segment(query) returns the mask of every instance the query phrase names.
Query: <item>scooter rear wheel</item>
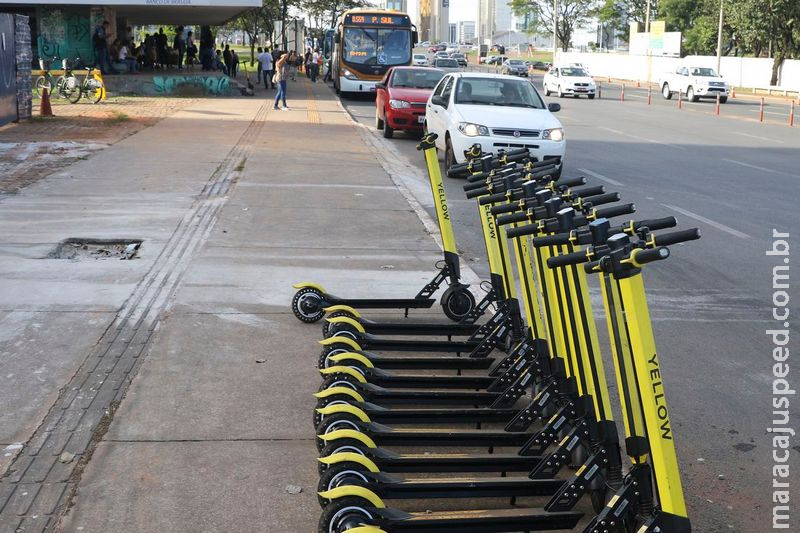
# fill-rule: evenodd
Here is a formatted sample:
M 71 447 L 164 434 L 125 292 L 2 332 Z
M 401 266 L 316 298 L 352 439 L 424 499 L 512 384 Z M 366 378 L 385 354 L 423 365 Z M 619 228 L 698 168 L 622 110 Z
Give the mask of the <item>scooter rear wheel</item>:
M 369 457 L 368 447 L 358 440 L 352 439 L 337 439 L 337 440 L 326 445 L 319 454 L 319 457 L 328 457 L 337 453 L 355 453 L 362 456 Z M 318 470 L 321 476 L 330 467 L 322 462 L 318 462 Z
M 338 413 L 322 417 L 320 414 L 320 420 L 316 427 L 316 435 L 323 435 L 341 429 L 346 429 L 360 431 L 359 423 L 361 422 L 358 417 L 349 413 Z M 324 448 L 324 445 L 319 447 L 320 451 Z M 315 410 L 315 414 L 319 414 Z
M 326 338 L 330 337 L 335 331 L 332 327 L 334 325 L 326 321 L 323 325 L 323 337 Z M 358 318 L 346 311 L 335 311 L 328 316 L 328 318 L 345 317 L 356 319 Z
M 446 316 L 455 322 L 459 322 L 468 315 L 476 307 L 476 301 L 474 295 L 466 288 L 460 288 L 447 292 L 443 295 L 441 303 L 443 310 Z
M 330 357 L 343 353 L 349 352 L 353 350 L 338 349 L 330 352 L 323 350 L 318 359 L 318 369 L 324 369 L 333 366 L 339 366 L 339 363 L 336 363 L 330 360 Z M 357 361 L 348 361 L 340 366 L 350 366 L 358 369 L 364 374 L 368 369 L 361 363 Z
M 326 376 L 318 390 L 320 392 L 328 388 L 336 386 L 348 387 L 358 392 L 360 382 L 352 376 L 345 374 L 335 374 Z M 349 364 L 346 366 L 352 366 L 363 372 L 363 370 L 358 366 Z
M 310 287 L 306 287 L 297 291 L 294 296 L 292 302 L 292 310 L 294 315 L 303 322 L 310 323 L 317 322 L 326 314 L 322 305 L 323 301 L 322 294 L 316 289 Z
M 363 498 L 355 496 L 350 496 L 333 501 L 330 505 L 326 506 L 321 515 L 318 527 L 318 533 L 343 533 L 348 530 L 359 526 L 372 519 L 373 515 L 369 510 L 375 507 L 367 500 Z

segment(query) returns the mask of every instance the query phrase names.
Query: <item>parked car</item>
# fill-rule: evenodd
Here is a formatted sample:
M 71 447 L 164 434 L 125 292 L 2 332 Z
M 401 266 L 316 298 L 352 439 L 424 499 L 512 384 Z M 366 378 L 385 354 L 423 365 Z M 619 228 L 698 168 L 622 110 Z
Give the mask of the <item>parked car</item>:
M 413 65 L 418 66 L 424 66 L 428 65 L 429 61 L 427 55 L 423 54 L 413 54 Z
M 570 95 L 577 98 L 581 95 L 586 95 L 590 99 L 595 99 L 596 85 L 593 79 L 582 69 L 575 67 L 556 67 L 549 70 L 545 75 L 543 81 L 543 86 L 546 97 L 555 92 L 561 98 L 567 95 Z
M 485 64 L 494 65 L 501 65 L 508 59 L 505 55 L 501 55 L 499 56 L 488 56 L 486 62 L 485 60 Z
M 448 58 L 440 58 L 435 60 L 433 66 L 446 72 L 457 72 L 461 70 L 461 67 L 456 59 Z
M 720 103 L 726 103 L 729 92 L 729 86 L 722 77 L 718 75 L 714 69 L 706 67 L 685 66 L 676 68 L 675 73 L 666 73 L 659 77 L 659 86 L 665 99 L 670 99 L 674 93 L 679 92 L 686 95 L 686 98 L 693 102 L 697 101 L 701 98 L 712 98 L 716 99 L 718 94 Z
M 537 160 L 552 159 L 559 161 L 556 174 L 560 175 L 566 145 L 562 124 L 551 114 L 561 109 L 557 102 L 547 105 L 531 82 L 514 77 L 487 73 L 461 72 L 447 74 L 436 86 L 426 106 L 425 122 L 427 131 L 438 135 L 436 142 L 438 148 L 445 152 L 445 168 L 464 161 L 464 150 L 477 143 L 485 153 L 496 152 L 500 149 L 528 148 Z
M 503 64 L 502 72 L 503 74 L 528 77 L 528 68 L 527 63 L 523 61 L 518 59 L 507 59 Z
M 404 66 L 391 68 L 381 82 L 376 85 L 376 128 L 383 131 L 383 137 L 391 138 L 395 130 L 403 130 L 418 131 L 422 130 L 425 117 L 426 103 L 434 88 L 444 75 L 443 71 L 431 68 L 409 67 Z
M 455 59 L 461 67 L 466 67 L 468 63 L 467 57 L 465 54 L 458 52 L 460 53 L 454 53 L 450 55 L 450 59 Z

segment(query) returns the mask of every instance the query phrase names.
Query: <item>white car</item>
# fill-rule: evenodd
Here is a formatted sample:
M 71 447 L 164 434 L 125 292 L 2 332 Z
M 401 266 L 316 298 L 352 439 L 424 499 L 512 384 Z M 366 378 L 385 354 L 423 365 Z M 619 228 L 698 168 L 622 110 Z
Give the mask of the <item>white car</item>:
M 547 105 L 531 83 L 518 77 L 486 73 L 463 72 L 447 74 L 437 85 L 426 104 L 425 126 L 426 131 L 437 134 L 436 146 L 445 152 L 445 168 L 465 160 L 464 151 L 479 143 L 483 151 L 495 153 L 501 149 L 528 148 L 537 160 L 552 159 L 563 160 L 566 144 L 562 126 L 552 113 L 561 109 L 557 102 Z M 561 172 L 560 163 L 556 174 Z
M 585 94 L 590 99 L 594 99 L 596 92 L 596 85 L 593 79 L 585 70 L 577 67 L 553 67 L 545 75 L 543 81 L 543 86 L 546 97 L 555 92 L 561 98 L 567 95 L 578 97 Z
M 429 62 L 428 59 L 427 55 L 423 54 L 413 54 L 413 65 L 418 66 L 427 66 Z
M 434 60 L 439 59 L 448 59 L 450 54 L 444 51 L 437 51 L 434 56 Z

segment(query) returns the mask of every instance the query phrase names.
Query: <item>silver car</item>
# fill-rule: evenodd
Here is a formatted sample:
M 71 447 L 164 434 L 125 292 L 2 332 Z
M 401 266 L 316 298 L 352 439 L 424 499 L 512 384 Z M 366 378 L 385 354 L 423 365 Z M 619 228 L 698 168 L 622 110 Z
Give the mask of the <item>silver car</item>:
M 442 58 L 440 59 L 436 59 L 434 63 L 434 67 L 442 70 L 446 72 L 460 72 L 461 70 L 460 66 L 457 60 L 449 58 Z
M 523 61 L 518 59 L 507 59 L 503 64 L 502 73 L 509 75 L 528 77 L 528 68 L 527 64 Z

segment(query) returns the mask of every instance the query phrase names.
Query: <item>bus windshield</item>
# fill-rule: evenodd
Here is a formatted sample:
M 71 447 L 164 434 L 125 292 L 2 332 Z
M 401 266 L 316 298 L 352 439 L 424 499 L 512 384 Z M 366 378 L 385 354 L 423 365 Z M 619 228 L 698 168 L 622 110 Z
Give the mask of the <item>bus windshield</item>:
M 346 27 L 344 31 L 344 50 L 343 58 L 346 62 L 358 65 L 374 65 L 389 66 L 404 65 L 410 62 L 412 49 L 411 44 L 411 32 L 407 29 Z

